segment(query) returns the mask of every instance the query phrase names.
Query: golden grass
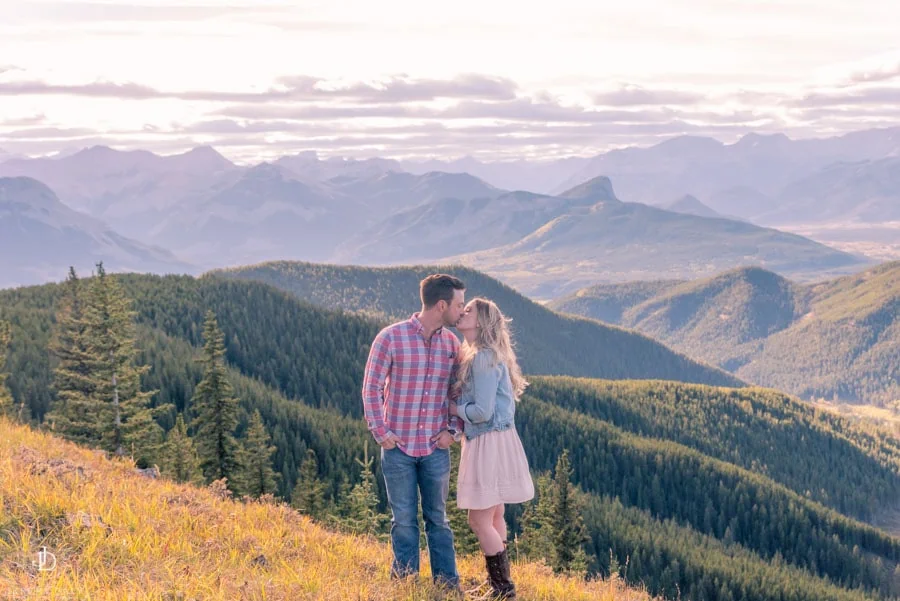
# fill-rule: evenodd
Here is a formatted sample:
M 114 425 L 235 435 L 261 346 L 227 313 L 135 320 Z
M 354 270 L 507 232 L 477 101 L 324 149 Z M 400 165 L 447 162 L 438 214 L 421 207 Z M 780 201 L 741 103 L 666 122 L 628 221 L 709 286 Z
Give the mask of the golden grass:
M 389 580 L 390 549 L 377 541 L 330 532 L 281 503 L 233 501 L 212 488 L 203 489 L 138 475 L 130 461 L 111 461 L 94 452 L 0 418 L 0 600 L 42 600 L 138 601 L 221 600 L 298 601 L 302 600 L 415 601 L 443 598 L 427 576 L 427 554 L 423 554 L 423 584 Z M 591 581 L 555 576 L 545 565 L 523 564 L 512 567 L 523 600 L 561 600 L 642 601 L 650 598 L 644 593 L 624 586 L 620 581 Z M 483 579 L 482 559 L 460 558 L 460 573 L 467 588 Z M 54 571 L 39 570 L 34 562 L 43 546 L 57 558 Z

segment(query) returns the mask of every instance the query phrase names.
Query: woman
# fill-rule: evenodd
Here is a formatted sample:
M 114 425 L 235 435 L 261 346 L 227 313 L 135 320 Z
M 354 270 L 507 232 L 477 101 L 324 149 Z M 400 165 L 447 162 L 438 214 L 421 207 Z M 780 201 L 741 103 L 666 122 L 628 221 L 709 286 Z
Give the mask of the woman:
M 508 322 L 494 302 L 477 297 L 469 303 L 456 327 L 464 337 L 458 375 L 453 396 L 459 403 L 451 401 L 450 412 L 460 417 L 465 423 L 458 479 L 457 499 L 459 508 L 468 509 L 468 521 L 478 539 L 485 558 L 490 585 L 501 599 L 516 599 L 515 587 L 510 578 L 510 565 L 506 545 L 507 530 L 504 514 L 505 503 L 521 503 L 534 498 L 534 489 L 526 456 L 514 425 L 515 404 L 527 385 L 519 367 L 512 345 Z

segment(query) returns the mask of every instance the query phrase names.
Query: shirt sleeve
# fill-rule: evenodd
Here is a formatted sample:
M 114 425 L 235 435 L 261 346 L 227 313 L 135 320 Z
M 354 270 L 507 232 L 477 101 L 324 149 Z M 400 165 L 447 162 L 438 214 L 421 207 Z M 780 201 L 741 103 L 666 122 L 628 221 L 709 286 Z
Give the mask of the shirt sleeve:
M 389 330 L 385 329 L 378 334 L 372 344 L 365 368 L 362 394 L 365 418 L 369 430 L 380 445 L 391 433 L 386 427 L 384 421 L 384 393 L 386 382 L 392 363 L 391 339 Z
M 486 422 L 490 420 L 494 413 L 498 388 L 502 371 L 500 365 L 495 362 L 493 353 L 482 351 L 475 356 L 471 367 L 472 387 L 467 402 L 458 405 L 458 415 L 464 422 L 473 424 Z

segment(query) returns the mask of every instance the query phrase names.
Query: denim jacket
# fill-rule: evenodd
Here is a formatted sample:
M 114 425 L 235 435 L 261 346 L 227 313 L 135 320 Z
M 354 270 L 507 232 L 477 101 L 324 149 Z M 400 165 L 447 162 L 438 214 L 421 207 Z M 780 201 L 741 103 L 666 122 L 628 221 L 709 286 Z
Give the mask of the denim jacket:
M 465 423 L 464 432 L 467 439 L 471 440 L 482 434 L 493 431 L 504 430 L 514 426 L 515 398 L 507 366 L 497 361 L 494 351 L 484 348 L 478 352 L 474 358 L 457 406 L 458 415 Z

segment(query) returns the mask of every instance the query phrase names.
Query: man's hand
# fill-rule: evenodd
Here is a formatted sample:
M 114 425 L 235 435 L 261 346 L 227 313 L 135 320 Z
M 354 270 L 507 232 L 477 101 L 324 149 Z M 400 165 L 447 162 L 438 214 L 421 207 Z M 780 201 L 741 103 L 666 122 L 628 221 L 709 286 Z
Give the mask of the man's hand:
M 454 441 L 453 436 L 446 430 L 445 430 L 434 436 L 431 440 L 436 443 L 438 449 L 444 450 L 448 449 Z
M 381 447 L 385 450 L 391 450 L 398 446 L 403 446 L 402 440 L 395 434 L 389 433 L 382 443 L 381 442 Z

